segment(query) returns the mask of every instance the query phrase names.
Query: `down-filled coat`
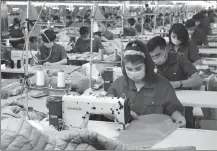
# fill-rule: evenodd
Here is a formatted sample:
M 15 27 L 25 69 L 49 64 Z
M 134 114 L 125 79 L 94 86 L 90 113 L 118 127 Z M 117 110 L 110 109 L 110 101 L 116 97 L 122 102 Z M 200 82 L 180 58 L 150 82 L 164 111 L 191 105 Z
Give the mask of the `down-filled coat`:
M 2 108 L 1 115 L 2 113 L 1 122 L 1 150 L 129 150 L 127 149 L 133 150 L 137 148 L 127 146 L 122 144 L 117 141 L 107 138 L 97 133 L 89 131 L 88 129 L 76 129 L 61 131 L 52 130 L 48 131 L 42 131 L 32 125 L 29 121 L 25 119 L 25 114 L 21 114 L 20 106 L 6 106 Z

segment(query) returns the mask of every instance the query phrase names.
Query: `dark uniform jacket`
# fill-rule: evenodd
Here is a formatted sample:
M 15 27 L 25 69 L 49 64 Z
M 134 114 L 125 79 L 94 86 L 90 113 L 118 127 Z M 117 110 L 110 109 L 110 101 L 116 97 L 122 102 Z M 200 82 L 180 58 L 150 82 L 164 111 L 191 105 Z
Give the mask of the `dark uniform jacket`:
M 199 51 L 195 43 L 191 41 L 190 41 L 186 44 L 188 45 L 182 45 L 178 48 L 177 52 L 185 54 L 185 56 L 187 56 L 189 60 L 193 63 L 200 59 L 199 56 Z M 169 45 L 169 49 L 172 51 L 175 51 L 174 48 L 175 47 L 170 44 Z
M 154 78 L 154 82 L 148 81 L 146 83 L 141 90 L 137 92 L 136 86 L 135 85 L 133 81 L 128 78 L 127 82 L 124 77 L 121 77 L 114 81 L 111 85 L 107 93 L 109 95 L 111 95 L 115 97 L 121 97 L 126 94 L 126 98 L 129 99 L 131 108 L 132 112 L 133 110 L 137 115 L 156 114 L 165 114 L 170 116 L 173 112 L 177 110 L 181 112 L 182 112 L 183 107 L 179 100 L 178 99 L 172 86 L 165 78 L 157 74 L 155 74 L 153 78 Z

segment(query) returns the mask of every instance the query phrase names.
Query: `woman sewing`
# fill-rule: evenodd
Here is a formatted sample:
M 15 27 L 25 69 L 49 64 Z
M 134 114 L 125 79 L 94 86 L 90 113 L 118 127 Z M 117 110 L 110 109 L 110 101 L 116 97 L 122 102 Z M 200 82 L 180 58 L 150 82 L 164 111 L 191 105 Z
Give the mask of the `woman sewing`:
M 186 28 L 183 24 L 179 23 L 174 23 L 169 32 L 169 49 L 173 50 L 171 51 L 179 52 L 185 54 L 188 58 L 194 65 L 198 64 L 202 64 L 201 63 L 199 56 L 199 51 L 195 43 L 191 42 L 189 39 L 189 34 Z
M 129 43 L 128 44 L 124 53 L 123 64 L 123 76 L 114 81 L 111 85 L 107 93 L 108 96 L 122 97 L 125 96 L 130 102 L 131 110 L 131 114 L 134 119 L 137 119 L 137 116 L 149 114 L 165 114 L 171 117 L 172 120 L 180 125 L 180 127 L 184 127 L 186 124 L 186 119 L 182 116 L 183 108 L 182 104 L 180 103 L 170 82 L 163 77 L 159 75 L 154 73 L 154 64 L 151 58 L 147 49 L 146 45 L 137 40 Z

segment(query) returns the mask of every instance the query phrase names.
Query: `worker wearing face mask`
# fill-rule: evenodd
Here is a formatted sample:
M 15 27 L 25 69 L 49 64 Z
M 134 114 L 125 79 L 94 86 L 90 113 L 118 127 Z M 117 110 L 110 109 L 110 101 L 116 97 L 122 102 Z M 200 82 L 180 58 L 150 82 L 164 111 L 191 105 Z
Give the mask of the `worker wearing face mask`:
M 191 41 L 195 42 L 197 46 L 209 47 L 208 42 L 207 36 L 204 32 L 204 31 L 197 27 L 196 26 L 195 21 L 192 19 L 190 19 L 186 21 L 185 25 L 188 31 Z
M 151 56 L 155 64 L 156 64 L 158 73 L 168 79 L 172 85 L 174 89 L 192 89 L 200 87 L 203 83 L 203 82 L 196 68 L 195 67 L 188 59 L 185 55 L 177 52 L 170 51 L 167 46 L 166 43 L 165 39 L 159 36 L 158 36 L 151 39 L 147 42 L 147 46 Z M 192 112 L 193 108 L 187 108 L 186 111 L 187 127 L 189 128 L 193 128 L 193 114 Z
M 173 88 L 168 80 L 158 74 L 154 73 L 154 65 L 151 58 L 147 48 L 143 42 L 137 40 L 129 43 L 128 44 L 124 53 L 123 62 L 123 76 L 115 80 L 111 85 L 107 93 L 108 96 L 121 97 L 124 95 L 129 100 L 131 108 L 131 114 L 133 119 L 137 119 L 137 116 L 149 114 L 165 114 L 171 117 L 173 121 L 177 123 L 179 126 L 184 127 L 186 123 L 185 118 L 181 115 L 183 107 L 179 100 L 178 100 Z
M 203 64 L 202 63 L 199 56 L 199 51 L 195 43 L 189 40 L 189 34 L 186 28 L 183 24 L 179 23 L 174 23 L 169 32 L 169 47 L 171 51 L 173 51 L 181 53 L 185 55 L 194 65 L 201 64 Z
M 77 40 L 75 45 L 77 49 L 80 53 L 89 52 L 90 52 L 90 32 L 89 27 L 85 26 L 83 26 L 82 28 L 81 26 L 79 33 L 80 31 L 80 36 Z M 105 49 L 104 48 L 100 39 L 98 36 L 94 35 L 93 38 L 92 49 L 93 47 L 93 52 L 98 52 L 100 48 L 101 49 Z
M 60 45 L 55 43 L 54 41 L 56 38 L 56 33 L 55 35 L 54 31 L 48 30 L 46 30 L 42 35 L 43 44 L 41 45 L 39 49 L 40 53 L 38 57 L 39 57 L 39 60 L 43 60 L 40 62 L 44 65 L 63 65 L 67 64 L 67 55 L 65 49 Z
M 25 42 L 25 39 L 24 34 L 20 26 L 20 21 L 16 21 L 16 19 L 14 23 L 12 28 L 11 26 L 11 31 L 10 29 L 9 34 L 10 38 L 12 38 L 10 41 L 10 42 L 12 46 L 12 47 L 17 49 L 22 50 Z

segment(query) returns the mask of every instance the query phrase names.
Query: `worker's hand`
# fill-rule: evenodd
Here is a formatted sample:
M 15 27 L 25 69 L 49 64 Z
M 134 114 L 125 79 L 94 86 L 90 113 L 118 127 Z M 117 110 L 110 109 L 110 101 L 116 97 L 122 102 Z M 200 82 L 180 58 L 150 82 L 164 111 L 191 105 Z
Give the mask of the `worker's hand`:
M 132 115 L 133 120 L 138 120 L 138 116 L 135 112 L 131 111 L 130 110 L 131 117 Z
M 47 66 L 51 66 L 53 64 L 49 62 L 45 62 L 43 65 Z
M 176 121 L 175 121 L 179 128 L 182 128 L 186 127 L 186 120 L 184 116 L 179 116 Z
M 181 84 L 179 81 L 174 81 L 176 82 L 170 82 L 174 89 L 179 88 L 180 88 Z

